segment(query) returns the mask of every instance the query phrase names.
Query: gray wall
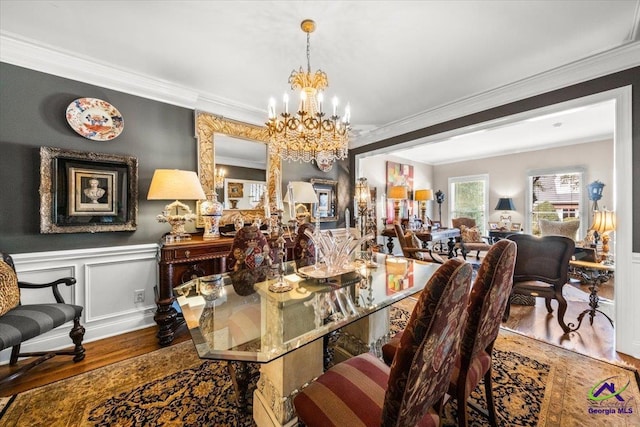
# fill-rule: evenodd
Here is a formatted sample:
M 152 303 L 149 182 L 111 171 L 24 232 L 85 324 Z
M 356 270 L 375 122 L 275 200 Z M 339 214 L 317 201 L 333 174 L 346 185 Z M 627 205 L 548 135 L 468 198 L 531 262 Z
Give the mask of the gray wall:
M 7 64 L 0 62 L 0 250 L 18 253 L 138 244 L 157 242 L 162 234 L 168 231 L 168 225 L 159 223 L 154 219 L 167 202 L 161 201 L 147 201 L 146 196 L 154 169 L 162 168 L 197 170 L 197 153 L 194 135 L 194 112 L 191 110 Z M 39 205 L 40 166 L 39 149 L 42 145 L 72 150 L 135 156 L 139 162 L 138 228 L 133 232 L 82 233 L 68 234 L 39 234 Z M 124 131 L 115 139 L 104 143 L 86 139 L 75 133 L 66 122 L 65 111 L 70 102 L 81 97 L 91 97 L 105 100 L 115 106 L 124 117 Z M 288 163 L 283 166 L 283 181 L 314 178 L 339 179 L 342 186 L 338 192 L 349 194 L 347 162 L 342 162 L 326 174 L 309 164 Z M 338 202 L 342 213 L 348 202 L 348 196 Z

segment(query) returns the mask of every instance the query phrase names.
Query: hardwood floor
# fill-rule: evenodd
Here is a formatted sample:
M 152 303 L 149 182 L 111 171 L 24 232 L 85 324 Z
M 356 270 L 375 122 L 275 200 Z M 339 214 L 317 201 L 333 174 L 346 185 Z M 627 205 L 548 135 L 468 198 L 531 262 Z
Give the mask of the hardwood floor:
M 70 357 L 58 356 L 45 362 L 21 377 L 0 388 L 0 396 L 8 396 L 60 380 L 133 357 L 160 349 L 155 336 L 157 328 L 152 327 L 85 344 L 86 356 L 84 361 L 74 364 Z M 592 325 L 586 320 L 578 331 L 564 337 L 555 317 L 555 311 L 551 314 L 547 313 L 543 299 L 538 298 L 535 306 L 512 306 L 510 319 L 503 326 L 541 340 L 599 359 L 630 364 L 640 371 L 640 360 L 614 351 L 614 329 L 604 316 L 597 314 Z M 588 307 L 588 298 L 584 302 L 576 299 L 586 299 L 579 286 L 566 285 L 570 300 L 565 318 L 566 322 L 574 321 L 580 313 Z M 177 332 L 173 345 L 190 339 L 189 331 L 183 325 Z M 601 295 L 612 299 L 614 283 L 603 286 Z M 0 367 L 0 378 L 16 368 L 5 365 Z M 26 362 L 20 361 L 18 366 Z M 551 306 L 556 307 L 554 301 Z

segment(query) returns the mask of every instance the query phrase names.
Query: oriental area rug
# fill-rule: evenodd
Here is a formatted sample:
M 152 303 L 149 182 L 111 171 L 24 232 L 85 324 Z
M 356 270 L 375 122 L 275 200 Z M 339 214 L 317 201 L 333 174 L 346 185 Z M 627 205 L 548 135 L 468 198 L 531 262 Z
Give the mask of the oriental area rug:
M 156 351 L 19 394 L 7 404 L 0 420 L 1 426 L 254 426 L 251 415 L 236 409 L 232 384 L 225 363 L 199 360 L 191 341 Z M 636 370 L 594 359 L 502 329 L 498 338 L 493 355 L 494 397 L 499 418 L 499 426 L 640 426 L 640 395 Z M 392 330 L 402 329 L 408 317 L 407 305 L 392 309 Z M 456 401 L 450 400 L 445 406 L 444 426 L 456 426 Z M 481 414 L 469 408 L 470 426 L 484 426 L 489 424 Z M 479 407 L 485 407 L 484 389 L 481 384 L 470 399 Z

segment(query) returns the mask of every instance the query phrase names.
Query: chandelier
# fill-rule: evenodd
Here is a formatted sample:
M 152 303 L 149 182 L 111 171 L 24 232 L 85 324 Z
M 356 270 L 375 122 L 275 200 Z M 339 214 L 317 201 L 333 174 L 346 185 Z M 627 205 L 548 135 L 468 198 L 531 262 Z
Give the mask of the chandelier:
M 310 33 L 315 30 L 315 22 L 311 20 L 304 20 L 301 24 L 301 28 L 307 35 L 307 68 L 306 73 L 301 66 L 298 71 L 293 70 L 288 81 L 291 85 L 291 90 L 300 90 L 300 99 L 297 113 L 289 114 L 289 97 L 286 93 L 283 98 L 283 107 L 284 111 L 277 117 L 275 100 L 271 97 L 268 108 L 268 122 L 266 123 L 270 137 L 269 150 L 272 155 L 278 156 L 284 160 L 324 163 L 347 158 L 350 123 L 350 106 L 346 105 L 343 118 L 337 114 L 338 100 L 335 96 L 332 101 L 332 115 L 326 118 L 323 107 L 324 101 L 324 95 L 323 91 L 328 85 L 328 79 L 326 73 L 320 70 L 312 74 L 310 64 Z

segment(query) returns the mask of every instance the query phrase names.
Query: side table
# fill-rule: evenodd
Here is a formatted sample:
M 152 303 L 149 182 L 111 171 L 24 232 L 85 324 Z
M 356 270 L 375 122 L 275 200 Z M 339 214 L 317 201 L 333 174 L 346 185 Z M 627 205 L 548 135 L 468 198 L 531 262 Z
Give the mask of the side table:
M 589 314 L 591 326 L 597 311 L 608 319 L 613 327 L 613 320 L 605 313 L 598 309 L 599 305 L 598 288 L 601 284 L 605 283 L 613 276 L 615 269 L 615 265 L 607 265 L 599 263 L 585 261 L 573 260 L 569 262 L 571 274 L 580 278 L 582 282 L 588 285 L 590 290 L 589 301 L 590 308 L 583 311 L 578 317 L 578 325 L 574 328 L 572 323 L 567 324 L 571 328 L 570 333 L 579 329 L 586 314 Z
M 196 277 L 226 272 L 226 258 L 230 251 L 233 238 L 205 239 L 200 235 L 193 235 L 191 239 L 172 243 L 161 243 L 159 250 L 159 281 L 157 291 L 157 308 L 154 319 L 158 326 L 157 337 L 160 345 L 165 346 L 171 344 L 174 338 L 174 332 L 184 321 L 173 306 L 174 299 L 173 288 Z

